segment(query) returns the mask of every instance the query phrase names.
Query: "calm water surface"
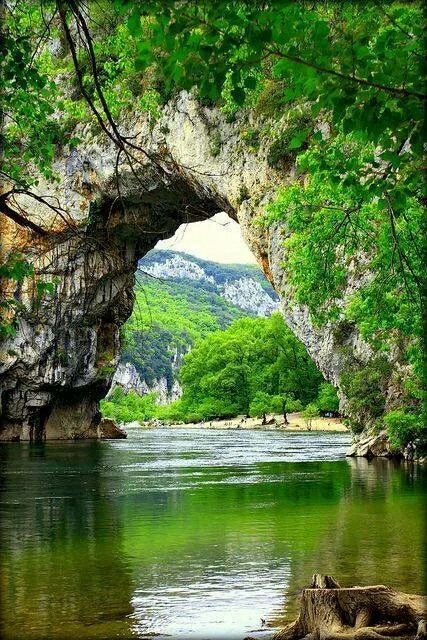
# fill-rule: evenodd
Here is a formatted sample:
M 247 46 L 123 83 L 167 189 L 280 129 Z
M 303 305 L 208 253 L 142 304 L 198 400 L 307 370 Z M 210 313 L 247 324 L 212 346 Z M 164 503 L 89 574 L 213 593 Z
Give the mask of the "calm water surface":
M 420 467 L 388 462 L 344 459 L 349 437 L 345 434 L 291 434 L 259 431 L 131 430 L 127 441 L 1 445 L 0 504 L 1 530 L 0 613 L 1 637 L 14 640 L 166 639 L 240 640 L 250 633 L 255 638 L 269 638 L 272 630 L 261 627 L 261 617 L 273 625 L 295 612 L 295 595 L 315 571 L 333 574 L 342 585 L 384 583 L 405 591 L 423 591 L 424 491 L 425 478 Z

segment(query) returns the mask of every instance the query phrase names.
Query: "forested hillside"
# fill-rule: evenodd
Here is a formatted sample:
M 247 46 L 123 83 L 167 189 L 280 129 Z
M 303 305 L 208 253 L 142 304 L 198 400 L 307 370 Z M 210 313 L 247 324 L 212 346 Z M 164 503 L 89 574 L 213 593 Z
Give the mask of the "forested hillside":
M 257 266 L 248 265 L 227 265 L 199 259 L 186 254 L 170 251 L 152 251 L 139 262 L 135 288 L 136 302 L 132 316 L 124 326 L 122 362 L 117 371 L 107 401 L 102 403 L 103 414 L 123 422 L 158 417 L 165 420 L 195 421 L 242 414 L 263 417 L 268 413 L 284 413 L 301 410 L 309 404 L 314 411 L 338 409 L 338 399 L 331 385 L 325 384 L 305 348 L 291 333 L 278 313 L 268 317 L 278 306 L 277 296 Z
M 170 251 L 152 251 L 140 261 L 136 279 L 135 294 L 136 300 L 133 313 L 123 330 L 124 345 L 121 360 L 122 364 L 129 363 L 134 366 L 139 379 L 135 375 L 133 384 L 127 379 L 123 380 L 123 367 L 119 368 L 112 385 L 138 389 L 138 385 L 145 392 L 152 390 L 157 392 L 163 402 L 169 401 L 184 354 L 189 351 L 196 341 L 219 329 L 224 329 L 235 319 L 248 316 L 266 316 L 278 307 L 277 296 L 258 267 L 249 265 L 226 265 L 200 259 L 182 253 Z M 175 396 L 180 390 L 175 386 Z
M 202 280 L 213 285 L 220 292 L 225 285 L 247 279 L 253 280 L 273 301 L 278 301 L 278 296 L 258 266 L 251 264 L 225 264 L 207 260 L 191 255 L 182 252 L 162 249 L 163 250 L 153 250 L 146 254 L 139 262 L 139 270 L 160 277 L 173 278 L 183 278 L 195 280 Z M 262 316 L 258 306 L 254 306 L 253 311 Z M 249 301 L 241 300 L 237 307 Z

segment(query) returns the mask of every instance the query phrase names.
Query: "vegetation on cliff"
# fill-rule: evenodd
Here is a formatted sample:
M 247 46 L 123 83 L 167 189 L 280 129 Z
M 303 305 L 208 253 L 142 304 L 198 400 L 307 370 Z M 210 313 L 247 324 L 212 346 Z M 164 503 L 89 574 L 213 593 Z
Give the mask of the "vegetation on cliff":
M 156 379 L 166 378 L 171 389 L 173 379 L 173 358 L 180 360 L 197 340 L 229 324 L 235 319 L 244 315 L 239 309 L 229 304 L 216 294 L 208 292 L 197 283 L 165 281 L 156 280 L 140 274 L 135 289 L 135 304 L 133 314 L 123 328 L 124 342 L 122 356 L 123 362 L 131 362 L 144 380 L 151 386 Z
M 131 0 L 89 3 L 27 0 L 7 7 L 2 31 L 1 69 L 4 80 L 0 112 L 5 124 L 2 135 L 2 175 L 6 185 L 0 197 L 0 211 L 6 218 L 43 237 L 47 230 L 30 219 L 15 200 L 21 194 L 41 200 L 36 194 L 37 172 L 47 179 L 56 179 L 51 164 L 58 144 L 72 149 L 78 142 L 73 134 L 74 125 L 85 120 L 108 136 L 120 153 L 130 159 L 137 143 L 120 132 L 117 122 L 137 106 L 155 120 L 162 104 L 182 88 L 194 90 L 202 102 L 216 103 L 231 120 L 240 111 L 255 116 L 242 127 L 242 142 L 256 153 L 262 140 L 269 141 L 267 163 L 280 170 L 296 164 L 296 181 L 281 188 L 258 224 L 282 223 L 286 231 L 285 269 L 295 300 L 308 306 L 316 323 L 354 324 L 376 354 L 368 364 L 359 362 L 349 348 L 347 372 L 341 384 L 350 396 L 349 409 L 355 413 L 363 398 L 364 379 L 371 378 L 381 398 L 365 406 L 363 424 L 389 424 L 394 439 L 403 445 L 421 430 L 422 310 L 425 291 L 423 207 L 425 200 L 422 172 L 423 118 L 425 105 L 424 24 L 421 3 L 336 2 L 255 2 L 149 0 L 142 5 Z M 7 299 L 3 333 L 8 333 L 14 296 Z M 44 204 L 62 217 L 65 212 L 43 196 Z M 396 387 L 391 406 L 382 389 Z M 10 260 L 6 255 L 3 276 L 8 278 Z M 218 139 L 212 138 L 212 154 L 218 153 Z M 401 429 L 391 427 L 401 415 Z

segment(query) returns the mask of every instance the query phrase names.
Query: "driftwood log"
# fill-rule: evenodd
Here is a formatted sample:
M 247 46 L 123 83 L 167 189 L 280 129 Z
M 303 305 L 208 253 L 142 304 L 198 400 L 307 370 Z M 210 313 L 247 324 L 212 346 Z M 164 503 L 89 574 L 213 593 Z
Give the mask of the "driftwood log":
M 364 587 L 341 588 L 332 577 L 315 574 L 309 588 L 304 589 L 301 594 L 299 615 L 297 619 L 275 635 L 275 640 L 349 640 L 353 638 L 360 640 L 379 640 L 383 638 L 405 638 L 426 638 L 426 598 L 416 595 L 410 595 L 398 592 L 381 585 Z

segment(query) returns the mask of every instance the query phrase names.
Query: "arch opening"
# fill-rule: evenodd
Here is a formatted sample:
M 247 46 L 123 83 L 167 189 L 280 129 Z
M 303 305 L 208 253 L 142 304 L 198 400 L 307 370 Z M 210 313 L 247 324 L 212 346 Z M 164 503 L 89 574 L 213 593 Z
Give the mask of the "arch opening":
M 260 268 L 244 240 L 238 223 L 222 212 L 207 220 L 181 225 L 172 238 L 160 242 L 139 261 L 136 275 L 134 311 L 123 327 L 121 357 L 106 398 L 109 404 L 102 407 L 106 416 L 121 422 L 129 422 L 146 417 L 160 417 L 150 403 L 152 399 L 156 405 L 169 405 L 180 398 L 184 389 L 178 376 L 187 356 L 197 342 L 229 327 L 242 318 L 267 318 L 279 308 L 279 298 Z M 142 405 L 136 396 L 144 397 L 149 407 L 147 415 L 142 412 Z M 134 401 L 140 408 L 129 409 Z
M 230 205 L 190 180 L 174 175 L 151 181 L 142 192 L 132 184 L 121 199 L 106 197 L 91 202 L 87 224 L 76 229 L 62 229 L 52 232 L 47 243 L 38 251 L 32 250 L 36 278 L 55 282 L 55 288 L 40 300 L 35 300 L 34 283 L 27 282 L 18 294 L 24 310 L 17 320 L 17 333 L 8 340 L 4 350 L 5 358 L 0 375 L 1 400 L 0 439 L 39 441 L 59 439 L 97 438 L 100 434 L 99 402 L 107 393 L 120 356 L 120 330 L 132 311 L 134 300 L 133 288 L 138 261 L 160 241 L 172 237 L 181 225 L 205 220 L 226 209 L 229 215 L 236 216 Z

